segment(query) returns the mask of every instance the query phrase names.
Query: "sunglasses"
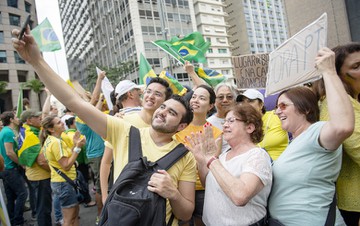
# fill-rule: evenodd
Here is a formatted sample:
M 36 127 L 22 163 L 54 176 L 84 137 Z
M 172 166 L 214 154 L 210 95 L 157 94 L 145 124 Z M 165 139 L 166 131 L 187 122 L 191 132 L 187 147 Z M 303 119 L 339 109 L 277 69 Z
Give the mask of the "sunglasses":
M 293 105 L 295 104 L 292 103 L 280 103 L 275 106 L 275 110 L 278 109 L 282 110 L 282 111 L 286 109 L 288 106 Z

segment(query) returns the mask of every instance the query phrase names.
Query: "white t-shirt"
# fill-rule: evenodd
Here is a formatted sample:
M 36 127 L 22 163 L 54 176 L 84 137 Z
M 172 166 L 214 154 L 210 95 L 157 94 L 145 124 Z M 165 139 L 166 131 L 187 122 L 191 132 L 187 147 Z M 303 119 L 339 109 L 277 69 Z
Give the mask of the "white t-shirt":
M 223 126 L 222 125 L 224 122 L 225 118 L 220 118 L 218 117 L 214 114 L 208 118 L 207 117 L 207 121 L 211 123 L 213 125 L 218 128 L 222 131 L 223 130 Z M 223 138 L 222 140 L 222 148 L 221 152 L 223 153 L 230 149 L 230 147 L 228 143 Z
M 244 206 L 236 206 L 223 191 L 217 182 L 210 170 L 207 176 L 206 181 L 205 198 L 203 214 L 203 222 L 208 226 L 214 225 L 215 226 L 223 225 L 230 226 L 250 225 L 262 219 L 266 213 L 267 200 L 271 189 L 272 181 L 272 176 L 271 161 L 269 156 L 266 151 L 260 148 L 254 148 L 244 153 L 239 155 L 229 160 L 226 160 L 226 156 L 228 152 L 223 153 L 218 157 L 221 163 L 233 176 L 238 177 L 243 173 L 251 173 L 257 176 L 261 180 L 265 187 Z

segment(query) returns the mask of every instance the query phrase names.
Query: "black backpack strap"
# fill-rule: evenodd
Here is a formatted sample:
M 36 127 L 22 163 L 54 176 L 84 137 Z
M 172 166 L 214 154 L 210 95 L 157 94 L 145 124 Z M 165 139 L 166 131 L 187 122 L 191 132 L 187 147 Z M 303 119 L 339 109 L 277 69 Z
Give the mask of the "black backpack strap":
M 331 203 L 328 213 L 327 218 L 325 224 L 325 226 L 333 226 L 335 225 L 336 211 L 336 190 L 335 190 L 332 203 Z
M 140 130 L 132 126 L 130 128 L 129 137 L 128 158 L 129 158 L 128 162 L 134 161 L 140 159 L 143 155 L 142 156 L 142 151 L 140 134 Z
M 186 154 L 187 154 L 188 150 L 185 148 L 183 144 L 178 144 L 174 149 L 164 156 L 155 162 L 159 165 L 159 167 L 162 169 L 167 170 L 173 165 Z

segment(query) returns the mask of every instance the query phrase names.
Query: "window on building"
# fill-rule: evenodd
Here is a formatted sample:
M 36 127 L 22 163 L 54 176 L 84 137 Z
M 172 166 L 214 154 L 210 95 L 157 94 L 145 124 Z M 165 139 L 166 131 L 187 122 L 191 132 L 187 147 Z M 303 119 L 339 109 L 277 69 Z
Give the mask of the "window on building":
M 13 14 L 9 14 L 9 17 L 10 25 L 16 26 L 20 26 L 20 16 Z
M 25 64 L 25 62 L 16 51 L 14 51 L 15 63 L 21 64 Z
M 18 82 L 27 82 L 27 78 L 28 72 L 26 71 L 18 70 L 17 73 L 18 78 Z
M 209 48 L 208 51 L 208 53 L 213 53 L 213 49 L 211 48 Z
M 18 7 L 18 1 L 16 0 L 7 0 L 7 3 L 9 7 L 19 8 Z
M 31 13 L 31 4 L 25 1 L 25 10 L 26 12 Z
M 227 49 L 218 49 L 218 53 L 227 53 Z
M 2 31 L 0 31 L 0 44 L 3 44 L 4 42 L 4 32 Z
M 0 70 L 0 81 L 10 82 L 9 81 L 9 71 L 7 70 Z
M 0 63 L 7 63 L 6 51 L 4 50 L 0 50 Z

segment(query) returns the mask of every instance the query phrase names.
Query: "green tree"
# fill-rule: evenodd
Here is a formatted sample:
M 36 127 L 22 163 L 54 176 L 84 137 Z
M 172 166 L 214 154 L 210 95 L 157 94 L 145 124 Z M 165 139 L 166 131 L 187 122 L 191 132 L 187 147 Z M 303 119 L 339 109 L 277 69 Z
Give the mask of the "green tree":
M 0 81 L 0 94 L 5 93 L 7 92 L 6 88 L 8 84 L 8 83 L 4 81 Z
M 124 62 L 120 63 L 120 66 L 107 68 L 102 66 L 97 66 L 101 69 L 106 71 L 106 75 L 109 80 L 113 85 L 114 86 L 120 81 L 126 78 L 127 75 L 132 72 L 136 69 L 136 65 L 134 65 L 133 61 L 126 61 L 128 62 Z M 97 79 L 96 66 L 95 64 L 90 64 L 86 69 L 88 74 L 87 81 L 87 89 L 91 91 L 95 84 Z
M 44 87 L 44 85 L 40 80 L 36 79 L 32 79 L 32 80 L 27 81 L 24 86 L 28 88 L 36 93 L 38 97 L 38 101 L 40 109 L 41 111 L 41 101 L 40 96 L 41 92 Z

